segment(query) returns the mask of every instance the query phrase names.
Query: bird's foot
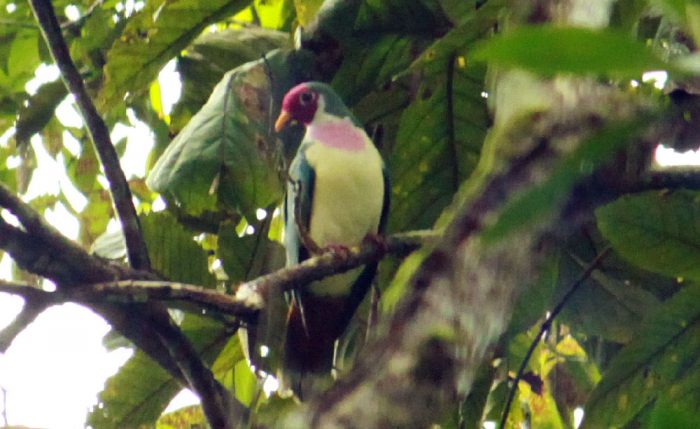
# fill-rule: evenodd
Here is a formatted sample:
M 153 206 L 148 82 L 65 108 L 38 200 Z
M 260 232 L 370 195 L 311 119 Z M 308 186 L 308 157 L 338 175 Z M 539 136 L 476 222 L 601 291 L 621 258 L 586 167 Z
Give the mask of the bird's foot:
M 321 249 L 323 253 L 327 252 L 332 254 L 333 256 L 344 259 L 349 256 L 350 250 L 348 246 L 341 244 L 329 244 Z
M 376 246 L 380 253 L 384 254 L 388 253 L 389 247 L 385 236 L 378 234 L 372 233 L 368 233 L 363 239 L 363 243 L 370 243 L 375 246 Z

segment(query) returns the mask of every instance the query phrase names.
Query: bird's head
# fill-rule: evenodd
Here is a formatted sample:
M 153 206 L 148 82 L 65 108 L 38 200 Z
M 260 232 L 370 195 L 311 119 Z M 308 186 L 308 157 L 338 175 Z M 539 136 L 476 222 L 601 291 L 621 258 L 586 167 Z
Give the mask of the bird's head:
M 352 116 L 351 114 L 338 95 L 334 92 L 332 88 L 326 84 L 319 82 L 305 82 L 294 87 L 288 91 L 283 100 L 280 114 L 275 123 L 275 130 L 278 132 L 282 130 L 288 122 L 295 121 L 307 126 L 313 121 L 317 111 L 321 110 L 330 115 L 340 117 Z
M 278 132 L 282 130 L 286 124 L 292 121 L 296 121 L 304 125 L 308 125 L 313 119 L 319 106 L 320 93 L 307 83 L 302 83 L 292 88 L 284 97 L 280 114 L 275 123 L 275 130 Z

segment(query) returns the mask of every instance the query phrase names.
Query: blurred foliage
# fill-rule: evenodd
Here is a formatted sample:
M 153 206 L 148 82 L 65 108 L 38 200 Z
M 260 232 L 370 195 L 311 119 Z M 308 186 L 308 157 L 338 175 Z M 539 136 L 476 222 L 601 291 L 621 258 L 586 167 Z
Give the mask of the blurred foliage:
M 700 107 L 696 56 L 700 38 L 700 6 L 696 0 L 614 0 L 610 25 L 598 30 L 552 25 L 501 25 L 517 14 L 508 0 L 326 0 L 164 0 L 130 1 L 54 0 L 54 6 L 74 60 L 114 136 L 135 196 L 155 270 L 169 279 L 225 290 L 282 266 L 279 216 L 275 210 L 282 196 L 285 163 L 294 153 L 302 132 L 293 128 L 278 136 L 271 131 L 283 95 L 293 84 L 314 78 L 329 82 L 358 116 L 384 156 L 393 185 L 389 228 L 392 232 L 428 228 L 451 217 L 448 208 L 468 180 L 501 167 L 496 157 L 519 148 L 491 148 L 487 139 L 493 116 L 489 81 L 496 70 L 521 69 L 542 77 L 585 75 L 618 87 L 624 95 L 660 107 L 674 104 L 676 124 L 695 121 Z M 506 427 L 574 428 L 574 410 L 584 407 L 584 427 L 693 427 L 698 412 L 700 379 L 699 300 L 700 196 L 691 190 L 627 195 L 602 207 L 554 249 L 541 272 L 516 305 L 498 357 L 478 370 L 473 391 L 440 426 L 477 428 L 500 417 L 513 376 L 546 313 L 561 299 L 581 272 L 609 242 L 615 251 L 580 287 L 530 359 Z M 77 222 L 76 241 L 106 258 L 123 259 L 123 241 L 108 226 L 114 215 L 98 158 L 55 70 L 27 2 L 0 0 L 0 182 L 23 195 L 40 214 L 62 211 Z M 196 406 L 161 415 L 181 386 L 139 351 L 108 381 L 87 421 L 96 428 L 204 428 L 202 410 Z M 576 184 L 635 137 L 649 117 L 606 126 L 558 164 L 549 180 L 516 195 L 482 236 L 485 240 L 502 238 L 543 218 L 561 206 Z M 251 424 L 269 424 L 297 404 L 262 391 L 265 376 L 250 369 L 239 336 L 232 336 L 227 315 L 205 314 L 183 302 L 173 314 L 217 378 L 253 411 Z M 415 254 L 398 270 L 398 261 L 384 262 L 379 280 L 385 313 L 391 311 L 421 256 Z M 642 79 L 644 71 L 669 70 L 668 87 L 684 92 L 670 97 Z M 182 87 L 177 97 L 177 81 L 158 79 L 160 71 L 172 60 Z M 521 88 L 523 98 L 547 97 L 530 88 Z M 699 144 L 692 133 L 684 137 L 683 148 Z M 129 345 L 112 334 L 109 341 L 122 347 Z M 141 133 L 124 136 L 123 129 L 141 128 Z M 32 279 L 15 268 L 17 278 Z

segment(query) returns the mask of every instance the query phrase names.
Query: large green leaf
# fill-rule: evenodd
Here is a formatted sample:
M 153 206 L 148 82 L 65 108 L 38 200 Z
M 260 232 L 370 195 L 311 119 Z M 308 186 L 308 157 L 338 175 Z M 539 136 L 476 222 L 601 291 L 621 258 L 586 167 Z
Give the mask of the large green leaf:
M 107 54 L 107 63 L 104 69 L 105 81 L 99 99 L 102 106 L 107 107 L 116 103 L 122 103 L 124 97 L 127 93 L 132 96 L 141 94 L 155 77 L 163 65 L 182 50 L 210 24 L 230 15 L 247 6 L 248 1 L 240 0 L 212 0 L 204 2 L 197 0 L 154 0 L 147 2 L 143 9 L 131 17 L 121 36 L 115 43 Z
M 487 129 L 491 125 L 483 95 L 485 69 L 481 65 L 466 62 L 464 55 L 469 48 L 493 23 L 497 15 L 498 8 L 485 7 L 464 18 L 464 22 L 431 44 L 414 62 L 408 72 L 422 76 L 422 84 L 414 90 L 415 96 L 411 104 L 402 112 L 395 143 L 387 160 L 390 170 L 393 185 L 390 230 L 400 230 L 430 227 L 437 217 L 452 199 L 461 182 L 469 176 L 476 166 Z M 405 79 L 412 79 L 405 74 Z
M 696 377 L 700 367 L 700 308 L 697 304 L 700 299 L 700 286 L 693 284 L 684 288 L 660 307 L 637 334 L 634 341 L 620 351 L 610 364 L 601 381 L 591 395 L 586 406 L 583 428 L 595 428 L 615 426 L 623 426 L 632 419 L 648 404 L 667 389 L 674 390 L 674 386 L 688 377 Z
M 482 90 L 484 69 L 478 66 L 474 67 L 457 64 L 450 66 L 449 61 L 459 62 L 452 57 L 444 66 L 443 73 L 425 82 L 418 90 L 418 96 L 402 113 L 395 145 L 387 160 L 392 180 L 392 209 L 390 219 L 390 230 L 397 231 L 430 227 L 437 217 L 452 199 L 460 184 L 473 170 L 476 165 L 489 121 L 485 101 L 480 95 Z
M 274 51 L 267 59 L 248 63 L 225 74 L 207 102 L 167 148 L 150 173 L 146 183 L 152 190 L 166 194 L 191 213 L 198 214 L 205 210 L 214 210 L 220 205 L 241 212 L 250 219 L 254 219 L 255 210 L 279 202 L 283 187 L 279 172 L 279 154 L 278 137 L 271 132 L 273 119 L 285 92 L 295 84 L 306 79 L 311 59 L 304 51 Z M 271 90 L 267 66 L 274 81 Z
M 349 39 L 344 42 L 344 56 L 342 64 L 336 73 L 331 84 L 347 104 L 352 106 L 365 94 L 390 82 L 395 75 L 405 70 L 412 63 L 412 52 L 421 51 L 427 46 L 429 40 L 425 36 L 396 33 L 385 35 L 369 33 L 371 35 Z
M 182 386 L 141 351 L 137 351 L 134 355 L 116 375 L 109 379 L 105 388 L 99 397 L 99 406 L 92 410 L 88 421 L 93 427 L 106 428 L 134 428 L 153 423 Z M 172 281 L 191 283 L 210 287 L 214 285 L 215 279 L 208 269 L 207 253 L 193 239 L 192 234 L 187 232 L 172 216 L 165 212 L 147 214 L 140 217 L 144 238 L 148 246 L 153 269 Z M 213 321 L 191 314 L 186 314 L 180 327 L 207 364 L 213 362 L 231 336 L 224 327 Z
M 548 76 L 558 73 L 567 73 L 580 74 L 597 73 L 622 77 L 640 77 L 643 72 L 654 70 L 665 69 L 669 66 L 658 57 L 644 44 L 634 40 L 625 34 L 608 31 L 574 27 L 524 26 L 489 40 L 478 46 L 472 53 L 473 59 L 488 61 L 492 64 L 511 67 L 519 67 Z
M 314 25 L 325 35 L 330 35 L 340 46 L 342 53 L 342 61 L 338 65 L 335 58 L 321 58 L 321 69 L 324 74 L 334 70 L 332 85 L 348 106 L 352 106 L 370 91 L 379 89 L 393 80 L 394 76 L 407 69 L 417 54 L 425 49 L 437 36 L 441 30 L 447 31 L 448 22 L 438 2 L 434 0 L 402 0 L 376 1 L 367 0 L 352 2 L 325 2 Z M 312 50 L 316 40 L 304 41 Z
M 260 59 L 262 55 L 276 48 L 280 48 L 289 43 L 289 36 L 282 32 L 253 28 L 231 29 L 213 33 L 207 33 L 197 38 L 177 60 L 177 67 L 182 83 L 182 93 L 180 99 L 173 108 L 171 128 L 178 132 L 202 106 L 206 102 L 214 88 L 226 72 L 247 62 Z
M 393 93 L 378 92 L 378 98 L 386 101 L 373 102 L 370 106 L 380 106 L 382 113 L 393 115 L 398 106 L 386 103 L 409 103 L 408 107 L 401 111 L 395 136 L 392 132 L 392 115 L 384 119 L 386 144 L 387 160 L 393 187 L 389 229 L 394 231 L 430 227 L 443 209 L 452 199 L 461 182 L 470 176 L 476 165 L 490 120 L 483 92 L 484 69 L 481 65 L 466 62 L 465 55 L 475 41 L 494 24 L 501 2 L 495 1 L 479 9 L 472 8 L 470 13 L 461 17 L 462 23 L 434 41 L 412 62 L 411 66 L 399 72 L 399 79 L 392 86 Z M 364 100 L 360 104 L 364 118 L 373 116 L 365 113 Z M 416 85 L 416 78 L 420 78 L 420 85 Z
M 39 47 L 40 33 L 33 29 L 24 29 L 17 32 L 10 48 L 8 60 L 8 77 L 15 81 L 14 87 L 17 91 L 23 89 L 24 85 L 34 74 L 34 72 L 40 63 L 39 52 Z
M 603 270 L 596 270 L 579 286 L 577 291 L 569 300 L 559 319 L 570 326 L 591 336 L 599 336 L 605 339 L 626 344 L 637 336 L 639 327 L 645 318 L 659 307 L 659 302 L 654 295 L 627 279 L 618 279 Z M 555 294 L 556 299 L 560 299 L 572 286 L 581 273 L 596 255 L 592 252 L 586 252 L 585 260 L 570 251 L 574 249 L 568 249 L 561 261 L 558 288 Z
M 148 247 L 152 268 L 170 280 L 210 287 L 214 287 L 215 279 L 208 269 L 208 257 L 206 253 L 194 240 L 191 233 L 187 232 L 173 217 L 165 212 L 147 214 L 140 217 L 144 238 Z
M 172 399 L 183 387 L 164 370 L 151 360 L 142 351 L 136 351 L 133 357 L 120 369 L 118 373 L 107 380 L 104 390 L 98 395 L 98 405 L 91 410 L 87 422 L 93 427 L 103 429 L 130 429 L 153 425 L 158 417 Z M 210 364 L 223 348 L 230 336 L 228 332 L 218 324 L 210 320 L 192 315 L 187 315 L 180 326 L 206 364 Z
M 596 213 L 598 226 L 606 239 L 610 241 L 616 251 L 626 259 L 641 268 L 674 277 L 681 277 L 700 281 L 700 202 L 700 193 L 680 190 L 671 193 L 651 192 L 624 196 L 616 201 L 598 209 Z

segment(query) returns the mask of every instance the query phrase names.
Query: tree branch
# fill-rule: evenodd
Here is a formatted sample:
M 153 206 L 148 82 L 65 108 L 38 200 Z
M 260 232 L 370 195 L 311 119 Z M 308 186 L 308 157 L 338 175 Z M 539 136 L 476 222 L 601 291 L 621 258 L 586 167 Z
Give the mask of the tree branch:
M 543 90 L 551 93 L 552 104 L 548 110 L 539 109 L 536 118 L 525 115 L 521 122 L 513 119 L 499 123 L 492 130 L 489 151 L 503 150 L 490 171 L 478 171 L 460 196 L 460 203 L 441 240 L 423 259 L 407 286 L 406 295 L 395 312 L 379 331 L 388 333 L 369 342 L 352 371 L 324 394 L 311 400 L 307 407 L 289 417 L 288 427 L 299 427 L 294 421 L 311 422 L 310 427 L 426 427 L 441 419 L 450 408 L 470 391 L 475 371 L 508 325 L 508 320 L 517 296 L 535 278 L 557 232 L 570 230 L 581 217 L 569 216 L 562 211 L 568 205 L 563 201 L 531 223 L 511 231 L 505 239 L 487 239 L 481 234 L 502 214 L 515 195 L 544 183 L 567 156 L 608 121 L 616 122 L 634 117 L 643 109 L 618 94 L 614 88 L 606 88 L 589 81 L 572 79 L 568 84 L 543 82 Z M 576 103 L 559 96 L 558 90 L 577 95 Z M 589 216 L 591 204 L 583 204 L 583 208 Z M 598 120 L 592 126 L 589 118 L 593 116 Z
M 0 247 L 8 252 L 20 267 L 50 279 L 56 283 L 58 293 L 49 295 L 35 288 L 22 288 L 21 292 L 28 298 L 26 302 L 53 303 L 62 299 L 61 294 L 80 294 L 86 283 L 105 283 L 124 279 L 139 280 L 157 280 L 156 276 L 148 272 L 130 269 L 90 255 L 74 243 L 62 236 L 50 226 L 29 206 L 0 184 L 0 207 L 4 207 L 17 217 L 24 230 L 9 224 L 0 216 Z M 199 391 L 204 386 L 218 386 L 210 371 L 204 371 L 202 362 L 195 363 L 199 358 L 188 339 L 178 330 L 174 331 L 170 328 L 172 321 L 164 306 L 156 302 L 125 304 L 98 300 L 87 305 L 101 315 L 117 330 L 147 354 L 183 385 L 188 385 L 204 399 L 211 396 L 210 391 Z M 233 398 L 216 404 L 227 407 L 222 409 L 207 408 L 215 422 L 222 416 L 230 416 L 234 414 Z M 229 394 L 220 386 L 216 388 L 222 400 Z M 3 333 L 10 341 L 16 334 L 11 330 Z M 19 318 L 11 327 L 21 327 L 25 322 Z
M 21 296 L 25 299 L 25 308 L 47 306 L 68 301 L 107 307 L 110 301 L 122 303 L 147 303 L 152 300 L 185 301 L 227 315 L 232 315 L 244 321 L 253 322 L 255 316 L 264 305 L 270 293 L 277 293 L 326 276 L 348 270 L 374 260 L 379 260 L 388 253 L 404 255 L 414 250 L 423 243 L 436 239 L 438 235 L 427 230 L 390 236 L 385 243 L 367 242 L 361 246 L 350 249 L 347 255 L 341 256 L 328 253 L 308 260 L 304 264 L 283 269 L 240 286 L 235 296 L 189 284 L 149 280 L 127 280 L 106 282 L 60 289 L 55 292 L 48 292 L 25 285 L 0 281 L 0 292 L 6 292 Z M 247 412 L 244 407 L 231 398 L 229 394 L 213 377 L 209 369 L 203 365 L 197 353 L 170 319 L 157 312 L 144 312 L 140 322 L 145 327 L 154 330 L 168 351 L 187 383 L 199 396 L 210 424 L 214 427 L 229 428 L 244 420 Z M 36 221 L 34 230 L 44 235 L 42 218 L 32 218 L 31 208 L 25 213 L 22 201 L 9 199 L 16 205 L 15 209 L 23 218 L 28 216 Z M 3 331 L 0 338 L 17 335 L 10 331 Z
M 248 306 L 261 308 L 268 299 L 269 293 L 280 293 L 332 275 L 342 273 L 365 264 L 381 260 L 387 253 L 403 258 L 423 245 L 434 243 L 441 236 L 440 232 L 425 230 L 395 234 L 386 238 L 384 243 L 375 243 L 371 241 L 365 241 L 359 246 L 352 246 L 345 256 L 329 252 L 310 258 L 299 264 L 292 267 L 284 268 L 242 284 L 237 288 L 236 299 Z
M 613 249 L 608 245 L 592 260 L 568 289 L 567 293 L 562 298 L 546 317 L 525 355 L 521 363 L 508 394 L 507 400 L 502 413 L 498 429 L 505 429 L 512 402 L 518 389 L 518 385 L 523 376 L 529 361 L 541 339 L 550 330 L 554 320 L 564 308 L 570 299 L 578 289 L 600 265 L 610 252 Z
M 151 268 L 146 246 L 142 236 L 139 221 L 132 200 L 132 195 L 123 171 L 120 165 L 117 153 L 111 141 L 108 128 L 98 113 L 86 89 L 83 81 L 71 58 L 50 0 L 29 0 L 53 58 L 60 70 L 63 79 L 69 91 L 74 95 L 78 106 L 100 159 L 101 163 L 110 186 L 110 190 L 115 208 L 123 229 L 130 263 L 133 268 L 147 270 Z
M 22 289 L 22 293 L 18 294 L 24 298 L 25 302 L 21 311 L 10 324 L 0 331 L 0 354 L 4 354 L 17 336 L 30 324 L 35 320 L 37 316 L 52 304 L 44 295 L 46 292 L 28 285 L 22 285 L 14 283 L 5 282 L 0 280 L 0 292 L 8 292 L 14 294 L 15 291 Z
M 150 301 L 166 301 L 179 302 L 196 305 L 198 313 L 204 309 L 249 323 L 253 321 L 258 312 L 265 306 L 270 293 L 279 293 L 327 276 L 349 270 L 372 261 L 378 261 L 387 254 L 403 256 L 422 245 L 437 239 L 437 234 L 427 230 L 393 235 L 387 238 L 386 246 L 369 241 L 360 246 L 351 248 L 346 255 L 337 255 L 330 253 L 311 258 L 303 263 L 292 267 L 288 267 L 238 286 L 236 295 L 232 295 L 195 285 L 161 280 L 136 279 L 120 280 L 81 285 L 67 289 L 63 288 L 54 292 L 47 292 L 28 285 L 13 283 L 0 280 L 0 292 L 11 293 L 22 297 L 29 303 L 40 305 L 52 305 L 68 302 L 75 302 L 88 305 L 98 303 L 143 304 Z
M 215 429 L 232 429 L 240 426 L 247 417 L 248 413 L 247 408 L 237 401 L 214 377 L 210 370 L 204 365 L 197 352 L 189 341 L 182 341 L 183 335 L 179 328 L 173 322 L 170 318 L 166 320 L 151 320 L 162 340 L 184 375 L 190 387 L 200 398 L 202 407 L 210 426 Z

